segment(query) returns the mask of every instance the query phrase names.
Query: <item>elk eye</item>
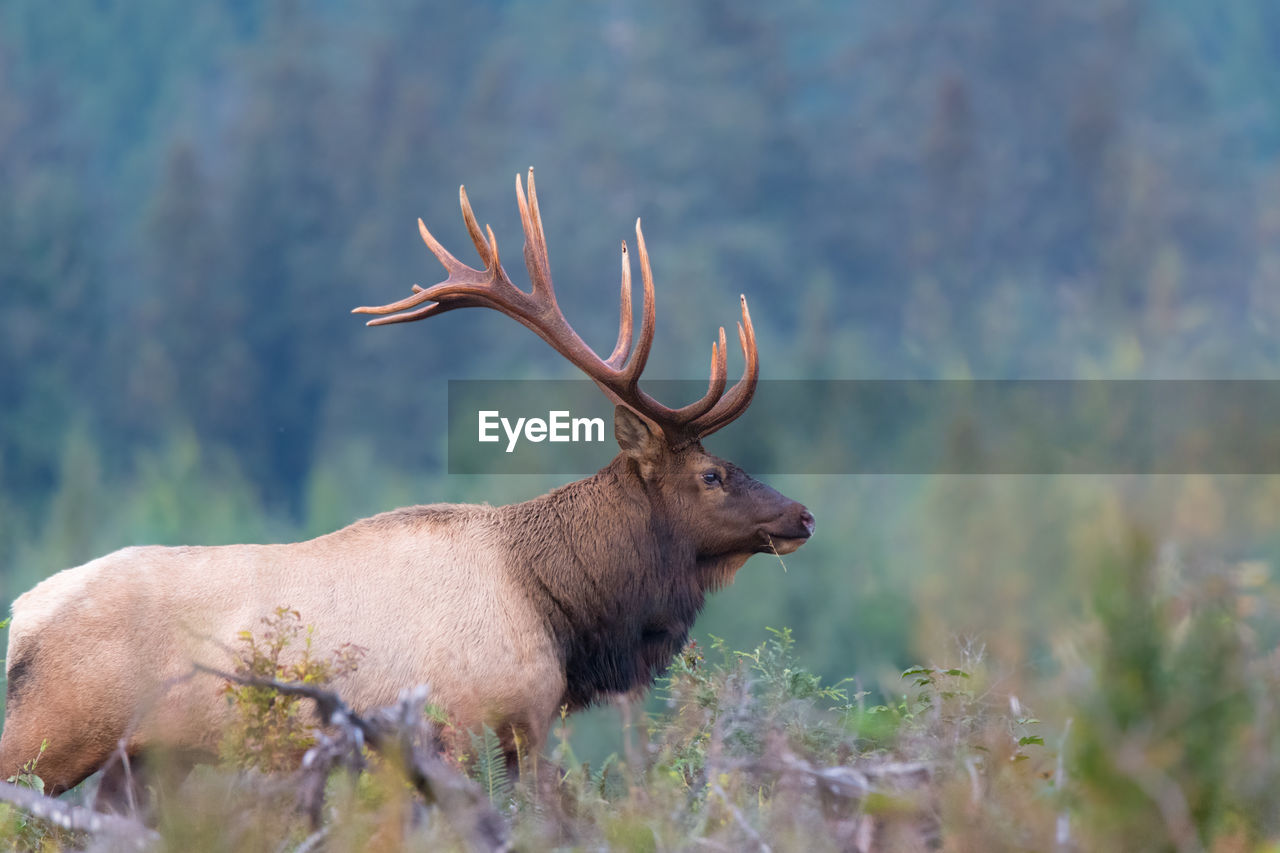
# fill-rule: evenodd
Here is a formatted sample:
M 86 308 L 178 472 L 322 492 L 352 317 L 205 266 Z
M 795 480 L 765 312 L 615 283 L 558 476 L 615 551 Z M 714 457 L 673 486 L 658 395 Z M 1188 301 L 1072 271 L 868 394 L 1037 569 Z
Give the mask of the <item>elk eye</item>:
M 710 470 L 702 473 L 701 477 L 704 483 L 708 485 L 716 485 L 721 483 L 722 481 L 720 474 L 714 470 Z

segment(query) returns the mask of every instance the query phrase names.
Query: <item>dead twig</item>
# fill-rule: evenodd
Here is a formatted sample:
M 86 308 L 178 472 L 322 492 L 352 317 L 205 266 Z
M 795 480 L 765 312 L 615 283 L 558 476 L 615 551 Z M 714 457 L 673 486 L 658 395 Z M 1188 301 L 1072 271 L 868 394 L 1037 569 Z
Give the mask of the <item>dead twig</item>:
M 771 853 L 771 848 L 751 825 L 741 811 L 735 806 L 721 786 L 716 781 L 709 779 L 708 784 L 710 789 L 721 801 L 723 806 L 729 813 L 738 827 L 749 840 L 763 853 Z
M 342 767 L 353 773 L 364 768 L 363 748 L 367 746 L 403 768 L 408 780 L 428 804 L 434 804 L 471 850 L 510 851 L 509 828 L 477 785 L 448 768 L 440 758 L 434 734 L 423 713 L 428 691 L 425 685 L 402 691 L 397 703 L 364 716 L 352 710 L 336 692 L 315 686 L 226 673 L 198 664 L 194 669 L 239 684 L 276 690 L 282 694 L 311 699 L 316 705 L 317 714 L 330 731 L 320 733 L 316 744 L 303 756 L 298 804 L 309 815 L 313 829 L 320 829 L 325 783 L 332 769 Z
M 30 789 L 6 782 L 0 782 L 0 801 L 8 802 L 32 817 L 70 831 L 81 832 L 97 836 L 109 836 L 114 840 L 125 843 L 137 849 L 144 849 L 160 840 L 159 835 L 136 820 L 100 812 L 87 808 L 63 802 Z

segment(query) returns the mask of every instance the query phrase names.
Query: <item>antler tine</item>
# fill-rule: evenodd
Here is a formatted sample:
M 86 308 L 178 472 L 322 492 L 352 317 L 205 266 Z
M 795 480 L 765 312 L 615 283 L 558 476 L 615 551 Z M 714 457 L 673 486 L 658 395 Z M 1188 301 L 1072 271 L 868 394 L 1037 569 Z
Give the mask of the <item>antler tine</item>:
M 382 306 L 363 306 L 352 309 L 352 313 L 365 314 L 391 314 L 404 311 L 431 299 L 426 290 L 415 284 L 413 288 L 413 296 Z M 457 260 L 430 232 L 421 218 L 418 218 L 418 226 L 421 237 L 430 250 L 452 276 L 459 271 L 468 269 L 466 265 Z M 411 317 L 406 315 L 401 319 L 388 319 L 369 321 L 368 325 L 383 325 L 395 322 L 403 322 Z M 419 319 L 418 315 L 411 319 Z
M 716 431 L 739 417 L 751 402 L 758 382 L 759 374 L 758 351 L 754 331 L 745 297 L 743 294 L 740 298 L 742 310 L 742 320 L 738 325 L 739 339 L 745 362 L 743 375 L 728 393 L 721 397 L 709 412 L 688 425 L 695 440 Z
M 673 411 L 667 416 L 674 424 L 684 427 L 693 422 L 713 408 L 723 395 L 727 379 L 727 347 L 724 329 L 720 326 L 718 344 L 714 341 L 710 369 L 710 378 L 707 391 L 702 398 L 693 403 Z M 693 434 L 686 441 L 696 440 L 700 436 Z
M 430 232 L 421 218 L 418 218 L 418 225 L 420 236 L 429 249 L 442 264 L 451 277 L 458 272 L 468 268 L 448 251 Z M 352 309 L 352 313 L 365 314 L 390 314 L 406 310 L 433 298 L 425 295 L 427 291 L 415 284 L 413 288 L 413 296 L 382 306 L 363 306 Z M 382 325 L 389 321 L 370 321 L 369 325 Z
M 652 270 L 640 222 L 637 218 L 636 226 L 637 242 L 644 285 L 644 314 L 640 340 L 632 357 L 624 372 L 633 407 L 659 424 L 665 424 L 674 431 L 685 432 L 688 425 L 711 410 L 723 394 L 727 371 L 726 358 L 727 348 L 722 327 L 718 349 L 714 342 L 708 391 L 700 400 L 678 409 L 672 409 L 663 405 L 636 387 L 650 352 L 656 323 L 655 291 Z
M 459 191 L 460 205 L 466 227 L 486 270 L 494 268 L 490 254 L 490 245 L 485 240 L 471 206 L 465 189 L 465 185 L 461 185 Z M 493 236 L 490 228 L 489 235 L 491 241 Z
M 652 270 L 641 227 L 641 220 L 637 217 L 636 224 L 637 248 L 639 256 L 643 290 L 642 322 L 639 339 L 627 365 L 623 370 L 624 381 L 630 389 L 635 390 L 640 376 L 643 371 L 650 353 L 656 324 L 656 303 Z
M 488 240 L 488 246 L 491 253 L 491 259 L 486 260 L 486 266 L 495 270 L 505 278 L 505 274 L 501 265 L 499 249 L 495 234 L 490 226 L 486 225 L 485 230 Z
M 448 251 L 431 233 L 422 219 L 418 218 L 418 227 L 421 238 L 428 248 L 451 275 L 456 272 L 466 268 L 466 266 Z
M 633 318 L 631 296 L 631 268 L 627 245 L 624 239 L 621 250 L 621 286 L 619 332 L 616 346 L 605 364 L 616 371 L 625 361 L 631 348 L 633 336 Z
M 688 412 L 687 417 L 693 420 L 710 410 L 722 396 L 727 382 L 727 345 L 724 327 L 719 327 L 718 345 L 713 342 L 713 347 L 708 390 L 703 399 L 697 403 L 685 408 Z
M 418 224 L 423 241 L 449 273 L 445 281 L 426 289 L 414 284 L 412 296 L 383 306 L 364 306 L 353 309 L 353 313 L 388 315 L 368 322 L 370 326 L 409 322 L 463 307 L 492 307 L 525 322 L 520 315 L 528 309 L 528 296 L 513 285 L 502 267 L 496 236 L 488 225 L 482 233 L 463 185 L 459 188 L 459 200 L 464 222 L 485 269 L 474 269 L 461 262 L 438 241 L 419 217 Z M 425 302 L 434 302 L 415 311 L 406 311 Z
M 446 306 L 438 302 L 434 302 L 417 310 L 377 318 L 366 322 L 366 326 L 381 326 L 416 321 L 454 308 L 463 307 L 462 305 L 454 305 Z M 361 311 L 361 309 L 354 309 L 352 313 L 376 313 L 392 307 L 390 306 L 383 306 L 379 308 Z
M 527 201 L 518 173 L 516 177 L 517 199 L 525 237 L 524 254 L 535 296 L 554 304 L 555 296 L 550 274 L 548 253 L 537 201 L 533 167 L 530 167 L 528 175 L 529 192 Z
M 718 342 L 713 343 L 708 389 L 701 399 L 678 409 L 671 409 L 653 400 L 649 395 L 639 392 L 648 407 L 646 413 L 657 422 L 669 425 L 679 436 L 673 434 L 673 439 L 685 438 L 673 441 L 678 447 L 696 440 L 706 433 L 698 433 L 688 427 L 714 407 L 722 397 L 727 380 L 727 346 L 724 329 L 720 326 Z

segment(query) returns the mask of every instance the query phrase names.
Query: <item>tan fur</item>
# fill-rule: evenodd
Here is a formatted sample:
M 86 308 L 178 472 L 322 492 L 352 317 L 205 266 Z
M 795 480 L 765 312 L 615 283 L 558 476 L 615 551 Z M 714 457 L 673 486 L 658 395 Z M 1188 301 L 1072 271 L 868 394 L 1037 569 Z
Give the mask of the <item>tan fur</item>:
M 564 676 L 546 629 L 501 565 L 505 553 L 494 542 L 491 507 L 457 507 L 447 522 L 417 521 L 405 511 L 375 517 L 311 541 L 286 545 L 127 548 L 51 577 L 14 602 L 8 661 L 34 654 L 34 667 L 8 713 L 0 745 L 0 773 L 8 775 L 37 752 L 43 738 L 51 745 L 39 768 L 50 787 L 66 788 L 97 767 L 130 730 L 134 749 L 158 742 L 196 750 L 214 750 L 228 710 L 217 679 L 206 675 L 189 678 L 192 660 L 226 670 L 238 630 L 258 628 L 260 619 L 282 604 L 300 611 L 305 624 L 315 625 L 315 648 L 323 652 L 351 642 L 368 649 L 357 670 L 336 687 L 356 709 L 392 703 L 402 686 L 429 683 L 431 701 L 448 709 L 457 723 L 468 728 L 519 729 L 533 750 L 539 748 L 564 690 Z

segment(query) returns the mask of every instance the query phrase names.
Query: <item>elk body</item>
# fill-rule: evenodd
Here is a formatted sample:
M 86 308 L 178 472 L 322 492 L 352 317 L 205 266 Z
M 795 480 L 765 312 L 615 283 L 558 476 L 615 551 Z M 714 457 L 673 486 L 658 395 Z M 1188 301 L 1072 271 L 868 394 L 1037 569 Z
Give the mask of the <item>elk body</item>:
M 356 311 L 386 315 L 370 325 L 416 320 L 460 307 L 493 307 L 529 327 L 595 381 L 614 401 L 619 456 L 598 473 L 530 501 L 503 507 L 441 504 L 406 508 L 365 519 L 323 537 L 295 544 L 128 548 L 54 575 L 16 600 L 10 629 L 6 718 L 0 744 L 0 779 L 12 775 L 48 741 L 37 770 L 53 792 L 65 791 L 102 766 L 122 741 L 131 755 L 158 745 L 196 753 L 214 753 L 231 713 L 217 677 L 192 673 L 193 662 L 228 670 L 235 637 L 284 604 L 315 629 L 313 648 L 326 651 L 350 642 L 366 649 L 357 669 L 334 685 L 357 711 L 392 702 L 403 687 L 423 683 L 460 729 L 494 728 L 512 761 L 518 745 L 536 754 L 561 706 L 577 710 L 601 699 L 647 686 L 681 648 L 708 592 L 727 584 L 752 553 L 794 551 L 813 533 L 814 519 L 804 507 L 703 450 L 700 439 L 739 416 L 751 400 L 759 370 L 754 336 L 744 298 L 739 335 L 746 363 L 743 377 L 726 393 L 725 330 L 713 346 L 710 387 L 703 399 L 679 409 L 666 408 L 637 387 L 652 341 L 655 314 L 652 275 L 638 221 L 636 231 L 644 289 L 641 331 L 633 349 L 629 256 L 623 243 L 621 319 L 617 347 L 602 360 L 572 331 L 556 303 L 531 170 L 528 199 L 516 180 L 532 293 L 515 288 L 503 269 L 492 230 L 481 233 L 463 189 L 462 213 L 485 268 L 473 269 L 456 260 L 418 221 L 422 237 L 449 273 L 447 280 L 395 304 Z

